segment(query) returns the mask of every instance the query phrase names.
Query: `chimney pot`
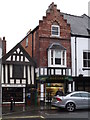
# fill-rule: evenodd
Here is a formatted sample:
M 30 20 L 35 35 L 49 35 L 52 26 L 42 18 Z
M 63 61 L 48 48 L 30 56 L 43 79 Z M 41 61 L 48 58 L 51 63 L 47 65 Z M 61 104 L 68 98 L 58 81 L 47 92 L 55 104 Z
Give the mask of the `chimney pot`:
M 5 37 L 3 37 L 3 40 L 5 40 Z

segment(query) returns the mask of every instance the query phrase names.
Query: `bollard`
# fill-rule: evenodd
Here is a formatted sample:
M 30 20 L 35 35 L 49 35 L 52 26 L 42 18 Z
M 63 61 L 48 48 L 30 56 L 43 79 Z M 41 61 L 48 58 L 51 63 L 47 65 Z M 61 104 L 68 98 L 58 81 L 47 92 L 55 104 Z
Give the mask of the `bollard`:
M 10 111 L 14 111 L 14 100 L 12 96 L 11 98 L 10 109 Z

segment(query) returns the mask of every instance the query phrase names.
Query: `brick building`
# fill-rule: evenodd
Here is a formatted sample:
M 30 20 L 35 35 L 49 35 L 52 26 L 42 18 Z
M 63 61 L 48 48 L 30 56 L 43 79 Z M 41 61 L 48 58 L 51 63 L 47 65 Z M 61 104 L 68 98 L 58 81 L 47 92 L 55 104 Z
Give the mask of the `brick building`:
M 46 11 L 46 15 L 45 17 L 44 15 L 42 20 L 39 20 L 39 25 L 33 30 L 32 31 L 30 30 L 25 37 L 21 42 L 21 44 L 28 53 L 33 59 L 36 63 L 37 67 L 36 66 L 37 85 L 38 97 L 40 97 L 39 101 L 40 100 L 43 101 L 47 101 L 47 94 L 48 96 L 49 92 L 52 97 L 60 86 L 64 93 L 68 92 L 66 91 L 71 91 L 71 85 L 69 88 L 68 86 L 70 82 L 71 78 L 71 29 L 70 24 L 68 24 L 66 19 L 64 19 L 64 17 L 60 11 L 61 10 L 58 10 L 56 5 L 53 2 L 48 8 Z

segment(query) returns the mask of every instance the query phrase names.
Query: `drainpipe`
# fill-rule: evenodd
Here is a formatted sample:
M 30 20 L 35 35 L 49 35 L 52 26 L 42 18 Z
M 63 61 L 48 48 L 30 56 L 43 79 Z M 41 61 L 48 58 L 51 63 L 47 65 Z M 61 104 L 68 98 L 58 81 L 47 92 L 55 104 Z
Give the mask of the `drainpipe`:
M 32 33 L 32 59 L 33 57 L 33 31 Z
M 76 42 L 77 38 L 76 36 L 75 39 L 75 76 L 77 76 L 77 40 Z

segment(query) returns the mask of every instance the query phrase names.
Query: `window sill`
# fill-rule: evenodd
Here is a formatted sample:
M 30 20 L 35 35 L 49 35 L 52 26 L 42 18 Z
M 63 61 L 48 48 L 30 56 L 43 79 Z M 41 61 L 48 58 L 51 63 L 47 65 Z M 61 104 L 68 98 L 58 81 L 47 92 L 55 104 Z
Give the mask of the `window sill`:
M 58 68 L 62 67 L 60 68 L 66 68 L 67 66 L 55 65 L 50 65 L 47 67 L 58 67 L 56 68 L 60 67 Z
M 25 46 L 26 49 L 28 46 Z
M 58 36 L 54 35 L 49 36 L 52 38 L 60 38 L 60 36 L 56 35 Z
M 90 68 L 82 68 L 83 72 L 85 70 L 90 70 Z

